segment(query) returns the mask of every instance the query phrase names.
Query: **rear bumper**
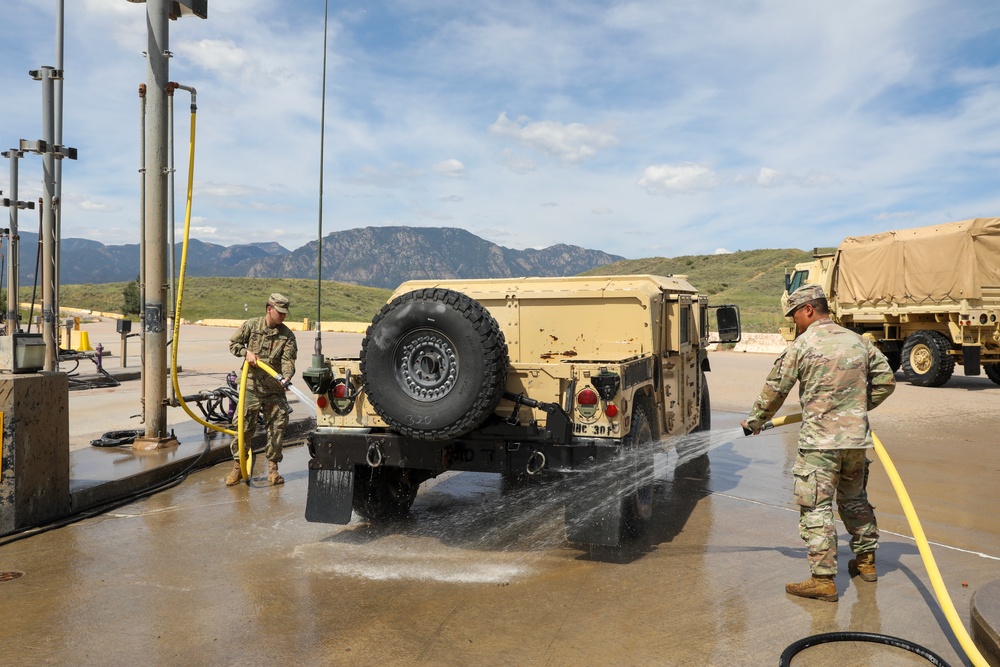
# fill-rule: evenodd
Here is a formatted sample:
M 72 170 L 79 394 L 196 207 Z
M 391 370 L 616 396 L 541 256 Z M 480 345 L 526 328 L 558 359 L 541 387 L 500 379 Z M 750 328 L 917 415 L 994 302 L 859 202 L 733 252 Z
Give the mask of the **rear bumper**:
M 608 460 L 617 455 L 621 441 L 605 438 L 569 438 L 567 443 L 554 443 L 528 437 L 521 439 L 474 437 L 470 436 L 446 441 L 427 441 L 408 438 L 392 432 L 353 428 L 320 427 L 308 436 L 311 469 L 353 471 L 356 466 L 385 466 L 433 471 L 435 474 L 449 470 L 504 473 L 527 472 L 531 474 L 569 472 L 583 470 Z

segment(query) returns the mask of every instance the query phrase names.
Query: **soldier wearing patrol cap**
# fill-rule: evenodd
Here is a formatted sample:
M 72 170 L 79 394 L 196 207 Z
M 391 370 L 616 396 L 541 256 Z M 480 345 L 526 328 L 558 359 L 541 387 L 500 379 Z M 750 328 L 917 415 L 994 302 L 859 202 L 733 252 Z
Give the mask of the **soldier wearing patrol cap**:
M 892 393 L 896 384 L 887 360 L 870 341 L 836 324 L 830 319 L 826 296 L 819 285 L 805 285 L 788 296 L 784 315 L 793 319 L 798 336 L 775 363 L 743 426 L 756 434 L 775 415 L 797 381 L 803 417 L 798 440 L 798 454 L 792 471 L 794 480 L 794 499 L 800 508 L 799 533 L 807 547 L 811 576 L 806 582 L 785 585 L 788 594 L 834 602 L 839 598 L 834 578 L 837 572 L 837 534 L 832 507 L 836 498 L 840 516 L 851 536 L 850 546 L 856 557 L 847 564 L 850 574 L 870 583 L 877 580 L 874 558 L 879 536 L 875 514 L 866 494 L 868 463 L 866 449 L 874 446 L 867 414 Z
M 236 357 L 244 357 L 250 366 L 244 403 L 244 438 L 247 443 L 256 431 L 258 415 L 263 415 L 267 433 L 265 453 L 269 467 L 268 481 L 272 485 L 283 484 L 284 480 L 278 472 L 278 465 L 282 459 L 282 443 L 284 431 L 288 424 L 290 411 L 285 394 L 287 388 L 256 364 L 261 360 L 289 381 L 294 374 L 297 355 L 297 343 L 293 333 L 283 322 L 290 309 L 289 299 L 281 294 L 273 292 L 267 300 L 264 316 L 247 320 L 230 339 L 230 350 Z M 230 447 L 236 464 L 226 480 L 226 486 L 233 486 L 241 481 L 238 440 L 234 439 Z

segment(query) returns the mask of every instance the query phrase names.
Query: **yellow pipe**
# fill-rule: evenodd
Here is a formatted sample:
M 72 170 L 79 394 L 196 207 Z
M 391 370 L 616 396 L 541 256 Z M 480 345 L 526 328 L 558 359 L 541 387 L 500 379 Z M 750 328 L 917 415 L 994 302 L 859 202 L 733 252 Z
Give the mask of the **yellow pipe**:
M 960 644 L 975 667 L 990 667 L 980 652 L 960 619 L 945 585 L 923 530 L 904 485 L 890 457 L 878 437 L 872 432 L 874 449 L 887 473 L 904 511 L 925 566 L 927 570 L 939 605 Z M 793 414 L 771 419 L 773 427 L 802 421 L 802 414 Z
M 190 409 L 184 400 L 179 385 L 177 370 L 177 360 L 184 286 L 192 210 L 194 162 L 196 130 L 196 112 L 192 104 L 190 131 L 190 144 L 186 195 L 185 218 L 181 261 L 175 310 L 171 359 L 171 375 L 174 392 L 181 407 L 189 416 L 204 427 L 237 437 L 240 467 L 244 478 L 249 482 L 252 465 L 252 451 L 244 446 L 244 411 L 246 384 L 249 367 L 245 360 L 242 368 L 237 409 L 237 432 L 205 421 Z M 259 360 L 255 364 L 280 382 L 287 384 L 286 380 L 267 364 Z
M 231 435 L 236 436 L 237 432 L 206 421 L 201 418 L 189 408 L 183 398 L 179 385 L 177 373 L 177 360 L 184 285 L 192 209 L 194 161 L 196 128 L 196 113 L 192 111 L 190 129 L 190 144 L 186 198 L 185 222 L 182 249 L 182 253 L 175 309 L 173 333 L 173 341 L 171 353 L 171 376 L 174 392 L 181 407 L 190 417 L 203 426 L 210 429 Z M 243 395 L 241 390 L 239 401 L 241 410 L 243 399 Z

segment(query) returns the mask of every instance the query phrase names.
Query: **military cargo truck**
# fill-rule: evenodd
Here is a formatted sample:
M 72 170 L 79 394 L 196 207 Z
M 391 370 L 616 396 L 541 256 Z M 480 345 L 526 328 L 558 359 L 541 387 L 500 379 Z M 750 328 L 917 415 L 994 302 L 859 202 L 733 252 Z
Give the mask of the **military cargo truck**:
M 303 374 L 317 398 L 317 428 L 309 437 L 309 488 L 305 518 L 311 521 L 348 524 L 353 511 L 368 522 L 406 515 L 421 483 L 446 471 L 498 472 L 509 483 L 526 477 L 564 482 L 570 491 L 565 510 L 569 541 L 614 546 L 643 532 L 653 510 L 653 446 L 662 439 L 709 428 L 711 413 L 708 383 L 709 310 L 715 310 L 720 341 L 740 340 L 739 310 L 734 306 L 711 307 L 682 276 L 663 277 L 627 276 L 407 282 L 400 286 L 366 331 L 359 358 L 324 358 Z
M 814 251 L 814 261 L 797 265 L 786 273 L 785 296 L 804 284 L 820 284 L 828 296 L 833 320 L 873 340 L 888 359 L 894 371 L 901 368 L 908 382 L 921 386 L 940 386 L 951 378 L 956 364 L 962 365 L 965 375 L 976 376 L 983 371 L 995 384 L 1000 382 L 1000 218 L 979 218 L 950 223 L 846 238 L 834 252 Z M 794 339 L 793 328 L 781 329 L 785 339 Z

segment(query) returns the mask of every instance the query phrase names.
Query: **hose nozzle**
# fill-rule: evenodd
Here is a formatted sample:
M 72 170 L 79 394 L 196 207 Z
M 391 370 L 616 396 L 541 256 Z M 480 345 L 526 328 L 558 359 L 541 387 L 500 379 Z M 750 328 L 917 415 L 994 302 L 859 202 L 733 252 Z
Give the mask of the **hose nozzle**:
M 788 424 L 802 421 L 802 414 L 791 414 L 773 418 L 765 422 L 760 428 L 760 432 L 766 431 L 778 426 L 782 426 Z M 744 426 L 743 431 L 745 436 L 753 435 L 753 431 Z

